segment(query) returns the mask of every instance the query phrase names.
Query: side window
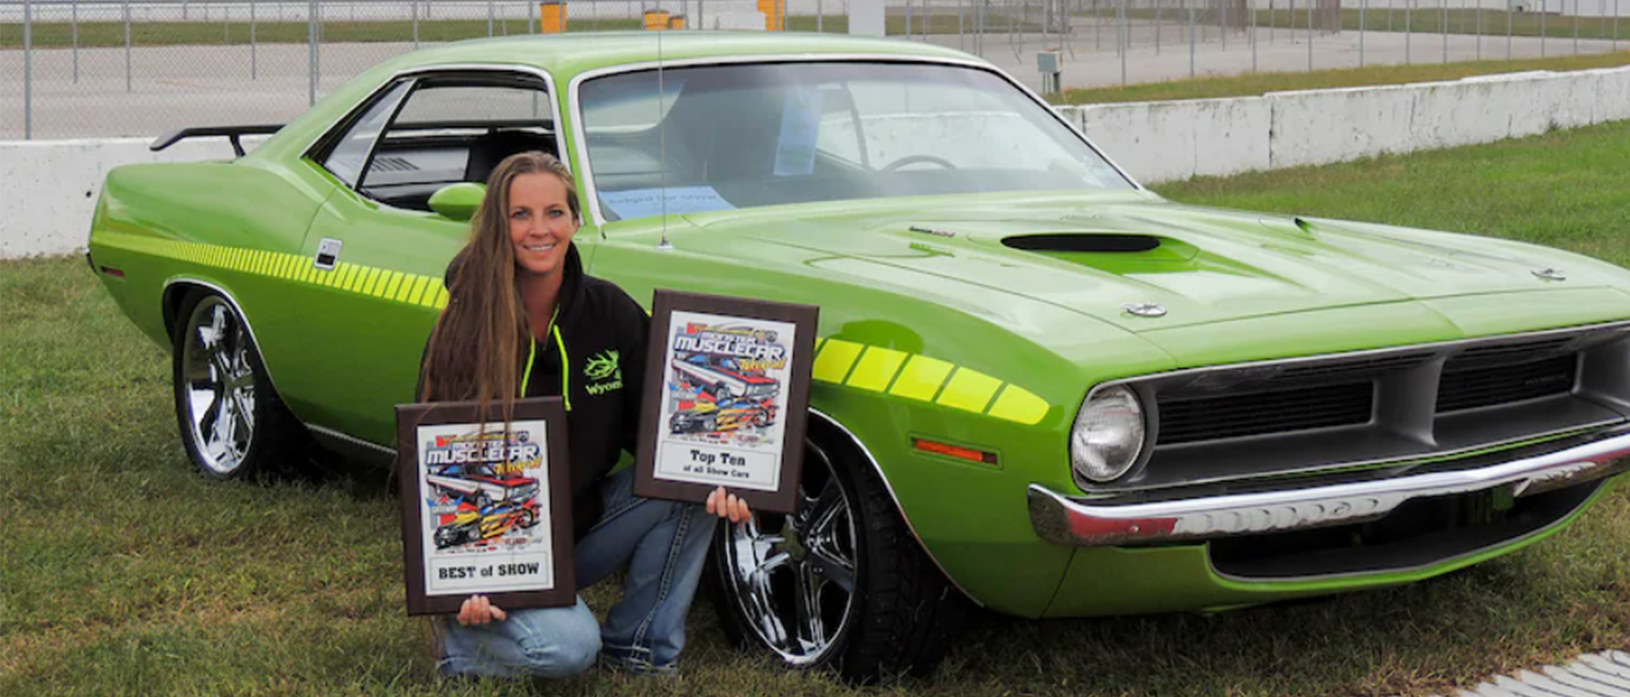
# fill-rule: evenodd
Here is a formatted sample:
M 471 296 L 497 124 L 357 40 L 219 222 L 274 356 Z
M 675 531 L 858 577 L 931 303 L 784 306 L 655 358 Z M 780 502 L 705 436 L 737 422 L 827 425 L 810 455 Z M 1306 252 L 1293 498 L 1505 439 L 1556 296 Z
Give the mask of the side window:
M 349 186 L 356 186 L 373 145 L 383 131 L 387 122 L 410 87 L 412 81 L 402 81 L 390 88 L 336 143 L 322 162 L 323 166 Z
M 416 123 L 439 122 L 456 122 L 470 124 L 548 120 L 549 106 L 546 93 L 541 89 L 528 89 L 520 86 L 464 85 L 440 85 L 433 81 L 414 92 L 392 127 L 407 127 Z
M 398 85 L 382 97 L 333 148 L 323 164 L 363 195 L 394 207 L 429 211 L 428 200 L 440 188 L 459 182 L 484 183 L 497 164 L 510 155 L 530 149 L 557 154 L 552 106 L 545 81 L 534 75 L 487 71 L 458 72 L 423 75 Z

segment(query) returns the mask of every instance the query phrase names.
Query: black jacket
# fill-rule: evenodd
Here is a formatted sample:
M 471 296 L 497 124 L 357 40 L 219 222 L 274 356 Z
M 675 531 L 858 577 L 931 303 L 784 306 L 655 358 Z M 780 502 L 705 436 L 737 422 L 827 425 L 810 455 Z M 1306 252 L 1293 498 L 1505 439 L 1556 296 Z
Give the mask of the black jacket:
M 574 539 L 581 539 L 602 515 L 599 482 L 618 462 L 623 451 L 633 454 L 637 444 L 649 316 L 627 293 L 613 283 L 584 274 L 576 244 L 569 246 L 564 262 L 564 277 L 553 327 L 547 338 L 534 339 L 531 345 L 523 345 L 519 354 L 523 362 L 534 349 L 531 372 L 523 376 L 526 397 L 564 395 L 568 411 L 567 424 Z M 463 262 L 459 255 L 449 265 L 445 282 L 449 290 Z

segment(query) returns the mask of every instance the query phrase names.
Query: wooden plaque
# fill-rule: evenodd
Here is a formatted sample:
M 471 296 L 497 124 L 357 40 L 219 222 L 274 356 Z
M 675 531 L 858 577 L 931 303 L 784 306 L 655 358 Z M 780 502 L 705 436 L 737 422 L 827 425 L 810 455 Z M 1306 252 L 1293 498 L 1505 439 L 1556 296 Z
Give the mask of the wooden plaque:
M 576 596 L 565 413 L 560 397 L 517 399 L 506 433 L 498 402 L 488 405 L 487 424 L 479 424 L 475 401 L 397 405 L 397 464 L 403 532 L 407 614 L 454 614 L 471 594 L 484 594 L 502 609 L 572 605 Z
M 793 513 L 801 468 L 818 309 L 810 306 L 661 290 L 655 291 L 633 493 L 643 497 L 702 502 L 718 485 L 745 499 L 755 511 Z

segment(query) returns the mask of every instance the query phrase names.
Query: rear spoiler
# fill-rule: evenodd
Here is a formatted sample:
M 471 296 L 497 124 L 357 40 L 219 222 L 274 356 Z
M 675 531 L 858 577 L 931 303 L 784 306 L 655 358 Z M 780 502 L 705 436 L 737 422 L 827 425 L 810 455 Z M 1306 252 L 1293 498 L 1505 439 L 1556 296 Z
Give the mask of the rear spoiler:
M 270 135 L 281 129 L 283 125 L 241 125 L 239 126 L 219 126 L 184 128 L 160 135 L 149 146 L 150 151 L 160 151 L 184 139 L 199 137 L 228 137 L 238 157 L 246 155 L 239 138 L 245 135 Z

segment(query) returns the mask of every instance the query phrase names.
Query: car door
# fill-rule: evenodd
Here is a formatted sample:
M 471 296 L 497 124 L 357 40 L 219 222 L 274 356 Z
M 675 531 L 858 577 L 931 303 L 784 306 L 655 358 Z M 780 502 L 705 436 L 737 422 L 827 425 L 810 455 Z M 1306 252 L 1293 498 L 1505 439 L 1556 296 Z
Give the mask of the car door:
M 432 212 L 427 201 L 436 190 L 453 183 L 484 180 L 493 165 L 511 150 L 540 149 L 556 152 L 552 95 L 546 75 L 510 69 L 462 69 L 413 74 L 381 88 L 350 127 L 319 146 L 308 163 L 330 174 L 333 190 L 311 223 L 302 251 L 313 261 L 315 281 L 302 286 L 296 313 L 308 358 L 298 378 L 305 394 L 316 396 L 308 406 L 307 425 L 381 444 L 394 442 L 394 404 L 411 402 L 425 340 L 448 297 L 442 280 L 447 264 L 468 239 L 468 223 Z

